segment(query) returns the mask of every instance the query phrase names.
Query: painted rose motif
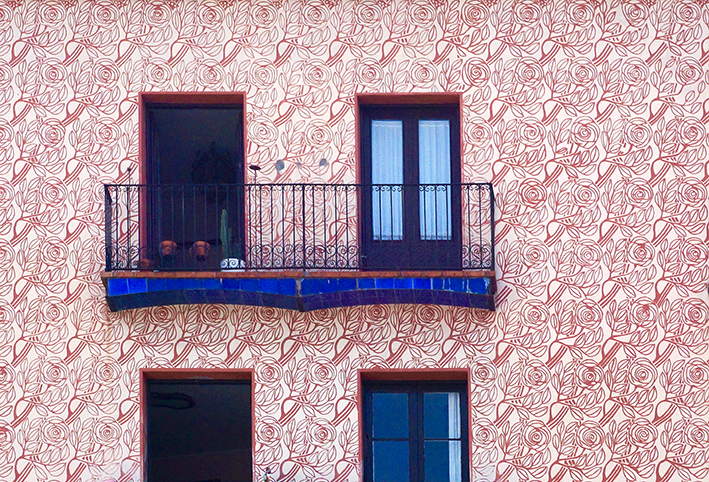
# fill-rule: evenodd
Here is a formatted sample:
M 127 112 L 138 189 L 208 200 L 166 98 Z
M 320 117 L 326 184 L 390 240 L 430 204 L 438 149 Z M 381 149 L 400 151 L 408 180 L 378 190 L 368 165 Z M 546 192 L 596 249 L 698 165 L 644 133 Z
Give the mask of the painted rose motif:
M 521 319 L 523 324 L 529 328 L 534 329 L 539 329 L 546 325 L 549 314 L 548 310 L 545 305 L 538 300 L 530 300 L 521 307 Z
M 515 71 L 515 78 L 519 84 L 531 87 L 538 85 L 542 81 L 543 73 L 542 67 L 536 59 L 529 57 L 520 60 L 517 64 Z
M 262 28 L 271 28 L 277 22 L 278 16 L 278 12 L 275 6 L 271 2 L 263 1 L 259 1 L 252 4 L 250 10 L 250 18 L 251 22 L 255 27 Z
M 568 3 L 566 10 L 567 17 L 571 23 L 579 27 L 588 27 L 593 22 L 594 12 L 594 4 L 585 0 L 576 0 Z
M 577 365 L 575 372 L 575 383 L 578 387 L 590 390 L 597 390 L 599 389 L 603 379 L 603 372 L 601 367 L 595 362 L 591 360 L 584 360 Z
M 646 21 L 648 16 L 648 9 L 646 4 L 639 0 L 630 0 L 623 3 L 622 9 L 623 15 L 629 24 L 634 27 L 642 27 Z
M 480 28 L 487 24 L 489 17 L 489 11 L 486 5 L 483 3 L 472 0 L 466 0 L 462 7 L 461 18 L 464 23 L 469 26 L 475 28 Z
M 471 425 L 471 444 L 476 447 L 487 449 L 491 448 L 495 445 L 497 438 L 497 428 L 489 420 L 481 419 L 474 420 Z
M 651 128 L 646 120 L 639 118 L 633 118 L 626 123 L 624 133 L 628 143 L 637 148 L 644 148 L 650 143 L 652 136 Z
M 600 135 L 600 130 L 594 119 L 584 116 L 575 120 L 571 128 L 571 133 L 570 135 L 571 141 L 583 148 L 590 148 L 596 143 Z
M 579 58 L 571 62 L 569 69 L 569 75 L 572 82 L 577 85 L 582 86 L 587 86 L 591 84 L 595 81 L 597 74 L 597 69 L 591 60 L 583 58 Z
M 249 82 L 256 87 L 266 89 L 270 88 L 276 81 L 278 73 L 276 68 L 270 60 L 266 59 L 256 59 L 252 65 L 249 74 Z
M 532 118 L 526 118 L 520 122 L 517 129 L 517 133 L 520 143 L 529 147 L 538 147 L 542 145 L 544 141 L 546 130 L 543 124 L 537 120 Z
M 698 24 L 701 16 L 701 10 L 699 4 L 696 3 L 689 0 L 680 0 L 674 4 L 673 11 L 674 20 L 687 27 L 693 27 Z
M 357 83 L 369 88 L 374 89 L 378 88 L 383 78 L 383 73 L 380 65 L 375 60 L 369 59 L 364 59 L 356 65 L 355 76 Z
M 488 65 L 480 59 L 472 58 L 465 62 L 463 73 L 463 77 L 467 84 L 476 87 L 484 87 L 488 83 L 490 76 L 490 71 Z
M 494 384 L 497 376 L 497 369 L 491 361 L 487 359 L 481 359 L 475 361 L 471 368 L 471 381 L 476 385 L 482 387 L 488 387 Z

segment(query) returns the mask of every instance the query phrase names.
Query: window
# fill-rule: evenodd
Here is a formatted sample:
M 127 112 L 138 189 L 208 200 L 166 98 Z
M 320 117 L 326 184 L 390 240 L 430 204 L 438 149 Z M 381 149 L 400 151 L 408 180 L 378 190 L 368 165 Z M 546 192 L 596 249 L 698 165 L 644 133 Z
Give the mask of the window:
M 467 397 L 465 382 L 423 382 L 368 382 L 364 387 L 364 423 L 365 427 L 364 464 L 366 482 L 468 482 Z
M 162 256 L 161 268 L 187 268 L 192 261 L 203 267 L 218 267 L 222 258 L 240 257 L 243 249 L 244 213 L 243 105 L 235 94 L 144 94 L 145 140 L 144 178 L 147 185 L 146 205 L 151 222 L 147 242 L 151 249 L 161 250 L 166 247 L 181 254 L 178 258 Z M 197 257 L 197 243 L 201 241 L 206 248 L 198 250 L 203 256 Z M 224 225 L 226 235 L 221 233 Z
M 242 380 L 183 380 L 147 379 L 146 384 L 146 480 L 150 482 L 170 481 L 179 482 L 210 481 L 215 480 L 252 482 L 251 391 L 250 382 Z
M 374 269 L 396 269 L 461 268 L 460 154 L 458 105 L 361 105 L 361 140 L 363 195 L 364 267 Z

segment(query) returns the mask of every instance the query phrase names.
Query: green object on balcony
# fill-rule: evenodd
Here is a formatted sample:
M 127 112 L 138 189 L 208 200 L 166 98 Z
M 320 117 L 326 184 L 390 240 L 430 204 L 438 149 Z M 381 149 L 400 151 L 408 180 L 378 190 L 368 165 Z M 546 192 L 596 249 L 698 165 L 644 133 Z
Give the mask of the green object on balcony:
M 229 226 L 228 214 L 227 209 L 222 209 L 221 215 L 220 238 L 222 250 L 222 258 L 236 258 L 240 257 L 240 249 L 238 245 L 233 242 L 232 230 Z

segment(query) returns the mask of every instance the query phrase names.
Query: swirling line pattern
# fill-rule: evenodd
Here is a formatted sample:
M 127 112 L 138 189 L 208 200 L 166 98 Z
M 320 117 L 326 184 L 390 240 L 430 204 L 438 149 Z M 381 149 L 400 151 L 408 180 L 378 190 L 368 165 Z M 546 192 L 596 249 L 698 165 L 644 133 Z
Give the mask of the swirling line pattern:
M 471 370 L 471 475 L 475 481 L 697 481 L 709 478 L 709 349 L 707 159 L 709 7 L 704 0 L 74 0 L 6 0 L 0 4 L 0 412 L 0 480 L 140 481 L 138 368 L 145 367 L 253 368 L 256 400 L 254 474 L 270 466 L 281 480 L 356 481 L 360 477 L 357 370 L 367 368 L 465 367 Z M 495 313 L 440 306 L 367 306 L 301 314 L 267 308 L 224 306 L 172 306 L 108 314 L 99 275 L 103 263 L 102 183 L 126 183 L 138 167 L 137 93 L 143 91 L 239 91 L 246 92 L 247 162 L 261 165 L 260 179 L 276 182 L 355 182 L 356 163 L 354 94 L 378 92 L 462 92 L 463 182 L 492 181 L 497 195 L 498 309 Z

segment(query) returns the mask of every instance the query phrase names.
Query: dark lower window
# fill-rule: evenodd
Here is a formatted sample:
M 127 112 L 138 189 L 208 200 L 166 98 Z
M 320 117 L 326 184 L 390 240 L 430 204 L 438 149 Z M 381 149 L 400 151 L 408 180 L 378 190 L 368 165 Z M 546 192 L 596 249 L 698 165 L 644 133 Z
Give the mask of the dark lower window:
M 363 183 L 369 187 L 363 191 L 364 265 L 368 267 L 399 269 L 461 268 L 461 211 L 459 109 L 457 105 L 440 105 L 432 106 L 416 105 L 398 106 L 362 105 L 361 110 L 361 142 Z
M 159 380 L 149 379 L 147 385 L 146 435 L 147 481 L 152 482 L 188 482 L 217 481 L 252 482 L 251 439 L 251 394 L 250 383 L 246 381 L 176 380 Z
M 370 482 L 465 482 L 469 481 L 468 466 L 467 392 L 464 382 L 369 382 L 364 387 L 364 413 L 365 435 L 364 455 L 365 481 Z

